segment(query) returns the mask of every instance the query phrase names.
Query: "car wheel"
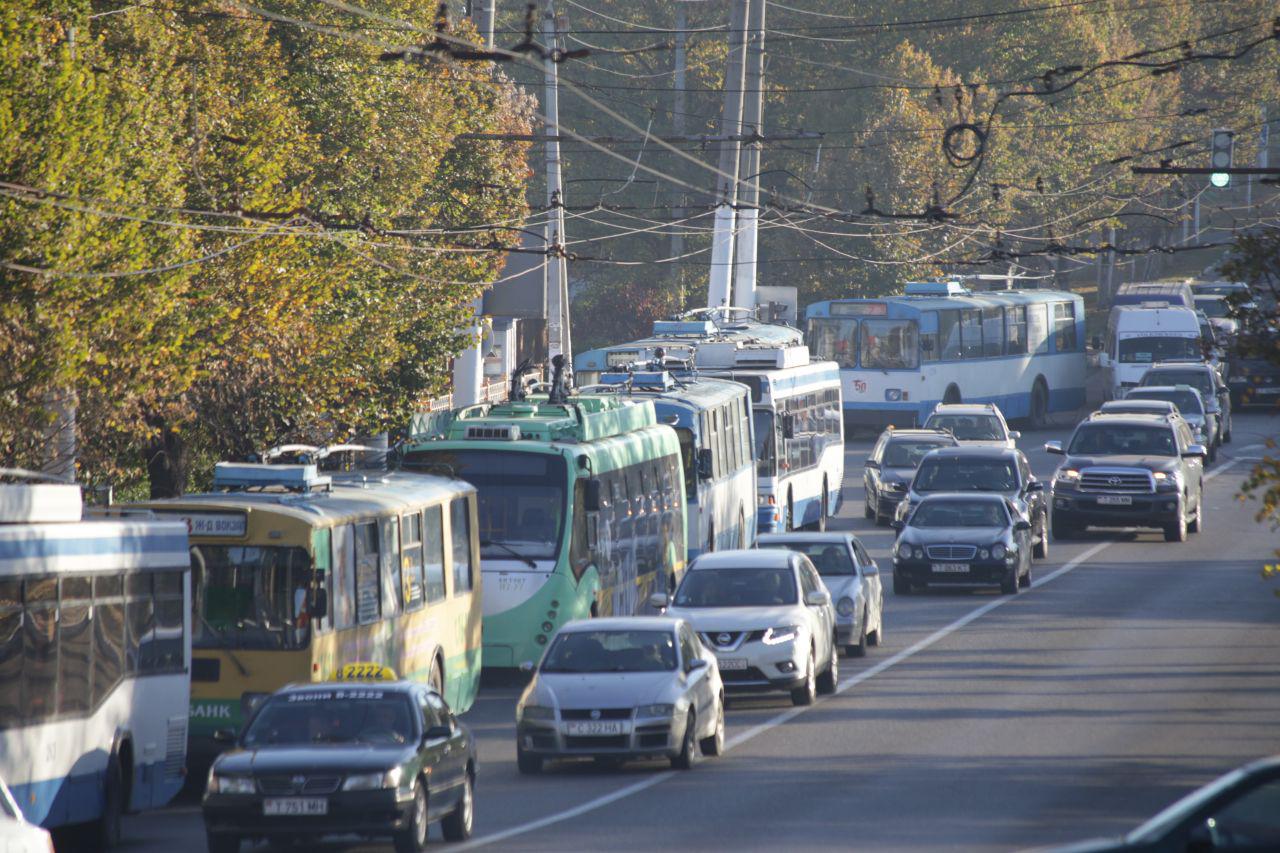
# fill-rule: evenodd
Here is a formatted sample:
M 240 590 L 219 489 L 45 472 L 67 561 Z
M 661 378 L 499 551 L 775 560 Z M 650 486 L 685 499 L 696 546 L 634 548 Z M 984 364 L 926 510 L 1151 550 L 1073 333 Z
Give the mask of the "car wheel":
M 465 775 L 462 795 L 456 808 L 441 821 L 441 828 L 445 839 L 449 841 L 465 841 L 472 836 L 474 809 L 474 778 L 473 773 L 469 767 Z
M 864 483 L 864 517 L 867 519 L 876 519 L 878 523 L 878 512 L 872 508 L 870 500 L 870 494 L 866 491 L 866 487 Z
M 1018 569 L 1015 566 L 1011 574 L 1002 581 L 1000 585 L 1001 593 L 1007 595 L 1015 595 L 1019 592 L 1020 586 Z
M 1198 533 L 1203 532 L 1204 522 L 1204 518 L 1203 495 L 1197 505 L 1196 512 L 1188 526 L 1188 531 L 1192 533 Z
M 519 772 L 526 775 L 535 775 L 541 773 L 543 768 L 544 760 L 542 756 L 525 752 L 518 744 L 517 749 L 517 761 Z
M 857 643 L 848 646 L 848 654 L 853 657 L 865 657 L 868 645 L 867 618 L 866 608 L 864 607 L 861 620 L 859 637 Z
M 1211 464 L 1216 461 L 1217 455 L 1217 444 L 1211 442 L 1208 449 L 1207 462 Z
M 1032 581 L 1032 565 L 1030 560 L 1028 560 L 1025 573 L 1019 577 L 1018 583 L 1021 588 L 1030 588 Z
M 720 756 L 724 753 L 725 730 L 723 696 L 718 703 L 716 726 L 714 733 L 701 741 L 700 746 L 701 754 L 709 756 Z
M 680 752 L 670 758 L 671 766 L 676 769 L 689 770 L 696 765 L 698 758 L 698 740 L 696 736 L 696 716 L 693 710 L 690 710 L 686 722 L 686 726 Z
M 826 695 L 834 694 L 838 686 L 839 676 L 838 668 L 839 654 L 839 648 L 835 644 L 833 639 L 829 665 L 825 671 L 817 677 L 816 688 L 817 692 Z
M 1040 513 L 1039 538 L 1034 547 L 1033 556 L 1038 559 L 1047 559 L 1049 554 L 1049 528 L 1047 512 Z
M 801 686 L 791 690 L 791 698 L 794 705 L 801 706 L 811 705 L 816 700 L 816 661 L 812 649 L 807 664 L 806 680 Z
M 900 576 L 895 572 L 893 578 L 893 591 L 895 595 L 905 596 L 910 594 L 912 590 L 911 583 Z
M 870 645 L 878 647 L 883 644 L 883 636 L 884 632 L 883 619 L 883 610 L 881 605 L 879 622 L 875 631 L 871 632 L 868 637 L 868 641 Z
M 1185 542 L 1187 537 L 1187 521 L 1184 514 L 1179 510 L 1177 519 L 1174 523 L 1165 525 L 1164 530 L 1164 538 L 1166 542 Z
M 1222 438 L 1222 443 L 1230 443 L 1232 438 L 1232 423 L 1230 418 L 1227 419 L 1225 431 Z
M 206 832 L 206 844 L 208 853 L 238 853 L 241 846 L 241 839 L 239 836 L 219 833 L 210 833 Z
M 420 779 L 416 779 L 413 786 L 413 800 L 408 825 L 393 835 L 393 845 L 396 853 L 419 853 L 426 848 L 428 836 L 428 822 L 427 793 Z
M 1052 517 L 1051 525 L 1052 529 L 1052 536 L 1054 540 L 1065 541 L 1073 538 L 1079 535 L 1079 528 L 1074 524 L 1064 519 L 1060 518 L 1058 514 L 1054 513 Z

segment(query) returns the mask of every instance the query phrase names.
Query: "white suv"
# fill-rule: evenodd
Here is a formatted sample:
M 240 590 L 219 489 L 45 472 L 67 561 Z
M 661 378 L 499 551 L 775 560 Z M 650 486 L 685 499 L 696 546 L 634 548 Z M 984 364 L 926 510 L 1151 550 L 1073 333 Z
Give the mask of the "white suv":
M 1015 440 L 1021 436 L 1019 432 L 1009 430 L 1004 416 L 995 404 L 942 403 L 937 405 L 924 424 L 925 429 L 943 430 L 951 433 L 959 444 L 1016 448 Z
M 650 597 L 650 604 L 690 623 L 703 641 L 716 655 L 725 691 L 789 691 L 794 705 L 811 705 L 817 693 L 834 693 L 838 682 L 838 653 L 835 614 L 829 594 L 809 558 L 793 551 L 773 550 L 729 550 L 698 556 L 688 569 L 672 601 L 662 592 Z

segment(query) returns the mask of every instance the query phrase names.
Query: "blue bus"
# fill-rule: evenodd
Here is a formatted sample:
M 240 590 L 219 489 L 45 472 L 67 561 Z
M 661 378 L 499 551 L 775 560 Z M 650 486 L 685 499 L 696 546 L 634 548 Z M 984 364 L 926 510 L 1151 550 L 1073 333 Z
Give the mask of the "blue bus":
M 689 560 L 706 551 L 748 547 L 755 541 L 757 489 L 752 452 L 752 415 L 749 389 L 740 383 L 686 374 L 683 380 L 657 365 L 639 365 L 637 370 L 604 372 L 600 377 L 601 384 L 582 389 L 587 392 L 610 390 L 636 398 L 652 400 L 659 423 L 671 425 L 679 436 L 686 496 Z
M 832 360 L 840 366 L 845 420 L 850 426 L 920 426 L 937 403 L 988 402 L 996 404 L 1007 418 L 1029 418 L 1033 426 L 1041 426 L 1050 412 L 1075 410 L 1085 403 L 1084 300 L 1070 292 L 1023 290 L 972 292 L 953 281 L 907 283 L 904 295 L 873 299 L 838 299 L 814 303 L 806 309 L 806 340 L 815 358 Z

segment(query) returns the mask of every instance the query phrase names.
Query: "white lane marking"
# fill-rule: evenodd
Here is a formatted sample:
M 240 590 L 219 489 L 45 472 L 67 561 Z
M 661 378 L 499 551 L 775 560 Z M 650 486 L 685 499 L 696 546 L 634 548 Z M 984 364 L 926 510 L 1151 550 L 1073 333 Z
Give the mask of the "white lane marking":
M 676 771 L 663 771 L 618 790 L 565 810 L 479 838 L 453 848 L 457 850 L 469 850 L 496 843 L 580 816 L 646 790 L 679 775 Z M 997 608 L 1019 600 L 1020 596 L 1002 596 L 981 606 L 877 664 L 841 682 L 835 693 L 840 694 L 920 653 Z M 726 740 L 726 751 L 733 749 L 772 729 L 788 722 L 806 711 L 824 704 L 824 699 L 811 706 L 791 708 Z M 1031 588 L 1038 588 L 1070 572 L 1117 542 L 1111 540 L 1097 543 L 1054 571 L 1034 581 Z M 1238 460 L 1229 460 L 1203 476 L 1206 481 L 1228 470 Z

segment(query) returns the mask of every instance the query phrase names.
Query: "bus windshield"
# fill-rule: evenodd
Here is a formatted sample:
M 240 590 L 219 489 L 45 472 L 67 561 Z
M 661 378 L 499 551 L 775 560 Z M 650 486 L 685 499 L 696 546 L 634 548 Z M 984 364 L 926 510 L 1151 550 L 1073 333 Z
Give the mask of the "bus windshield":
M 757 462 L 757 475 L 761 477 L 773 477 L 776 471 L 776 441 L 774 433 L 774 414 L 768 410 L 756 409 L 753 412 L 753 424 L 755 439 L 755 455 Z
M 412 471 L 440 466 L 476 487 L 481 559 L 515 561 L 515 568 L 528 567 L 522 559 L 556 560 L 560 551 L 566 514 L 566 460 L 557 454 L 516 452 L 487 449 L 418 450 L 407 455 L 404 466 Z
M 1118 357 L 1121 363 L 1150 363 L 1158 361 L 1182 358 L 1200 358 L 1200 343 L 1197 338 L 1183 337 L 1161 337 L 1144 337 L 1124 338 L 1119 341 Z
M 843 368 L 855 367 L 857 350 L 856 343 L 857 321 L 851 319 L 815 318 L 810 320 L 806 342 L 810 350 L 813 359 L 833 361 Z
M 221 545 L 200 544 L 191 546 L 193 605 L 192 646 L 198 648 L 266 649 L 274 650 L 306 648 L 310 635 L 307 594 L 312 580 L 311 562 L 307 552 L 301 547 Z

